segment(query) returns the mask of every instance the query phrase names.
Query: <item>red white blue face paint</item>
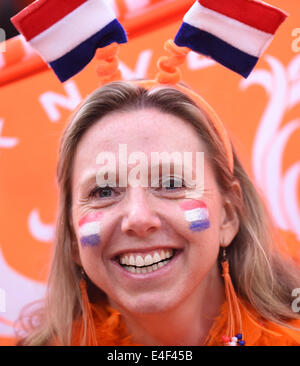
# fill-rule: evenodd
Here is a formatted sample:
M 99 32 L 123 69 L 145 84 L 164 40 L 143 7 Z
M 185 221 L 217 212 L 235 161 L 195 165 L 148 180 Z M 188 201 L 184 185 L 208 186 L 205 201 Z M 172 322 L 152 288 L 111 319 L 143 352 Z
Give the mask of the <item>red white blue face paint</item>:
M 80 219 L 79 224 L 79 233 L 80 241 L 83 247 L 89 246 L 91 247 L 99 245 L 101 242 L 100 231 L 101 233 L 101 225 L 100 221 L 104 213 L 100 212 L 94 212 L 86 215 L 82 218 Z
M 196 232 L 205 230 L 209 228 L 210 226 L 209 216 L 208 211 L 206 204 L 202 201 L 198 200 L 190 200 L 184 202 L 180 204 L 180 208 L 184 211 L 185 219 L 189 222 L 190 226 L 189 227 L 191 231 Z

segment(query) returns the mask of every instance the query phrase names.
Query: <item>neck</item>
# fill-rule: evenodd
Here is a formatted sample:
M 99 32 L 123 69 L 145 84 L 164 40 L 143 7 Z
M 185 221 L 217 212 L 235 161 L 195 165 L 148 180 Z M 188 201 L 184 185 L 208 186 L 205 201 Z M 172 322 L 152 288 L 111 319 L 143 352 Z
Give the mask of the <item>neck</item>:
M 220 307 L 224 302 L 225 298 L 224 293 L 224 285 L 217 268 L 214 268 L 203 280 L 199 286 L 193 291 L 191 295 L 173 308 L 166 310 L 168 311 L 152 314 L 137 314 L 129 313 L 124 309 L 118 309 L 117 305 L 113 303 L 110 304 L 122 314 L 129 333 L 134 335 L 133 341 L 146 346 L 196 346 L 203 345 L 216 316 L 219 314 Z

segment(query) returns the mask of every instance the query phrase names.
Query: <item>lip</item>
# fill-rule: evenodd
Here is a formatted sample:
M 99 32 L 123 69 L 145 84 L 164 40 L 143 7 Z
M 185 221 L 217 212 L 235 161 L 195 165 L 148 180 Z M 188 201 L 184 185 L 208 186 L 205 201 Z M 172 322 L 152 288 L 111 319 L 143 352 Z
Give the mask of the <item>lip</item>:
M 121 266 L 117 260 L 112 260 L 112 263 L 115 268 L 121 273 L 121 275 L 128 279 L 139 281 L 143 281 L 150 279 L 154 279 L 161 276 L 165 276 L 166 275 L 172 271 L 172 267 L 176 264 L 182 255 L 183 251 L 182 249 L 177 249 L 174 256 L 172 258 L 167 264 L 153 272 L 142 274 L 144 273 L 131 273 Z

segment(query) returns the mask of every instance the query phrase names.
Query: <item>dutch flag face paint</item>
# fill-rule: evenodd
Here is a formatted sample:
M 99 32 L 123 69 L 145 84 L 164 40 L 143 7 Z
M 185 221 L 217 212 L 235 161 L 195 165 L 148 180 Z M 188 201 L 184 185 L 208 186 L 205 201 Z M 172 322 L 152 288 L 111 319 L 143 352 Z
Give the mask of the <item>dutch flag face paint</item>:
M 194 200 L 190 201 L 184 202 L 180 204 L 180 208 L 184 211 L 185 219 L 189 222 L 190 226 L 189 225 L 190 230 L 195 231 L 193 232 L 202 231 L 207 229 L 211 226 L 210 225 L 208 210 L 206 204 L 202 201 L 197 200 Z
M 101 240 L 100 236 L 101 228 L 101 222 L 100 222 L 103 215 L 103 213 L 101 212 L 93 212 L 95 213 L 90 213 L 83 217 L 79 222 L 79 231 L 80 241 L 83 247 L 90 246 L 96 246 L 100 244 Z

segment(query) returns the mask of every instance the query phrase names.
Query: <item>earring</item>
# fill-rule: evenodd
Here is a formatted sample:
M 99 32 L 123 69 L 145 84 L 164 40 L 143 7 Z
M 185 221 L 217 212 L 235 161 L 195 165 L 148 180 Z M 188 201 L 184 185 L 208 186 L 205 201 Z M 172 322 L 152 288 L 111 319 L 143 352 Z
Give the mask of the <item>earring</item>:
M 84 333 L 84 329 L 86 329 L 86 338 L 85 345 L 88 346 L 97 346 L 97 341 L 96 332 L 93 319 L 92 311 L 88 296 L 87 289 L 87 281 L 88 277 L 85 272 L 82 266 L 81 268 L 81 272 L 80 287 L 81 295 L 83 310 L 84 313 L 82 317 L 82 323 L 81 325 L 82 333 Z M 84 315 L 85 313 L 86 322 L 84 322 Z
M 225 334 L 222 338 L 222 340 L 226 346 L 244 346 L 245 344 L 242 333 L 242 324 L 241 313 L 239 304 L 239 300 L 237 296 L 230 276 L 229 267 L 229 262 L 227 256 L 226 250 L 227 249 L 223 248 L 222 258 L 221 262 L 222 268 L 222 275 L 224 279 L 225 289 L 225 293 L 228 306 L 228 316 L 226 336 Z

